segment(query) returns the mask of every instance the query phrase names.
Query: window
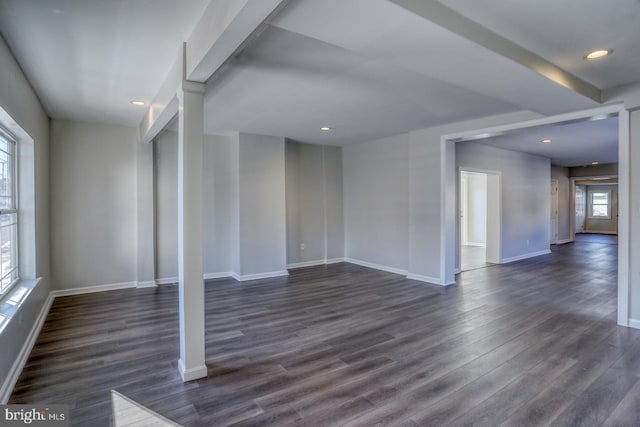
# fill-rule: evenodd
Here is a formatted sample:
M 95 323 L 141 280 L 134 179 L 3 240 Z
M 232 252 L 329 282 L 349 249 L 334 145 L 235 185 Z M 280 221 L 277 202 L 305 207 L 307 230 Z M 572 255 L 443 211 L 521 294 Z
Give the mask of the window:
M 5 293 L 18 279 L 18 213 L 17 199 L 16 142 L 9 134 L 0 129 L 0 295 Z
M 610 201 L 611 191 L 589 191 L 589 218 L 596 219 L 609 219 L 611 216 L 611 210 Z

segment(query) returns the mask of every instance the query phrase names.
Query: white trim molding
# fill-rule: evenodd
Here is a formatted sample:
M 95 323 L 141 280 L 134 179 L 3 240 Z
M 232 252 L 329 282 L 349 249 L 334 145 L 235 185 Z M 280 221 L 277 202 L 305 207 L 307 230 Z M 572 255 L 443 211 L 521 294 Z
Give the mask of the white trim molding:
M 289 274 L 287 270 L 282 270 L 280 271 L 276 271 L 264 273 L 251 274 L 247 275 L 239 275 L 236 273 L 232 273 L 232 277 L 238 281 L 242 282 L 245 281 L 249 281 L 262 279 L 273 278 L 277 277 L 288 276 Z
M 226 278 L 230 278 L 232 277 L 232 273 L 228 272 L 220 272 L 218 273 L 205 273 L 203 277 L 205 279 L 203 280 L 208 280 Z
M 178 359 L 178 369 L 181 376 L 183 382 L 186 382 L 202 378 L 207 377 L 208 374 L 208 370 L 206 365 L 199 366 L 194 368 L 185 369 L 184 363 L 182 359 Z
M 446 284 L 439 278 L 428 276 L 410 273 L 406 275 L 407 280 L 408 279 L 415 280 L 428 283 L 431 284 L 441 286 L 447 286 L 453 283 L 450 283 Z
M 503 264 L 513 262 L 530 258 L 549 254 L 552 252 L 548 249 L 545 250 L 528 253 L 512 257 L 507 258 L 503 258 L 500 260 L 500 264 Z
M 632 318 L 628 319 L 628 325 L 625 325 L 631 328 L 638 329 L 640 329 L 640 320 L 636 319 L 630 319 Z
M 6 378 L 0 387 L 0 404 L 6 404 L 10 397 L 21 373 L 27 361 L 39 334 L 44 324 L 52 304 L 55 297 L 50 293 L 41 308 L 37 318 L 32 327 Z
M 287 269 L 292 269 L 308 267 L 322 265 L 326 265 L 338 263 L 345 262 L 345 258 L 335 258 L 331 259 L 326 259 L 309 261 L 296 263 L 292 263 L 287 265 Z
M 325 265 L 327 261 L 323 260 L 314 260 L 312 261 L 301 262 L 295 263 L 287 264 L 287 269 L 292 269 L 308 267 L 321 265 Z
M 561 245 L 573 242 L 574 240 L 570 238 L 566 239 L 558 240 L 553 244 L 557 245 Z
M 157 287 L 157 284 L 155 280 L 151 281 L 149 281 L 137 282 L 136 287 L 137 288 L 153 288 Z
M 91 293 L 107 291 L 125 289 L 132 288 L 136 288 L 138 284 L 137 282 L 122 282 L 124 283 L 119 283 L 99 285 L 85 287 L 65 289 L 55 290 L 51 291 L 51 293 L 54 297 L 75 295 Z
M 400 269 L 393 267 L 377 264 L 355 259 L 349 258 L 345 258 L 344 261 L 350 263 L 358 265 L 365 267 L 379 270 L 406 276 L 409 272 L 406 270 Z

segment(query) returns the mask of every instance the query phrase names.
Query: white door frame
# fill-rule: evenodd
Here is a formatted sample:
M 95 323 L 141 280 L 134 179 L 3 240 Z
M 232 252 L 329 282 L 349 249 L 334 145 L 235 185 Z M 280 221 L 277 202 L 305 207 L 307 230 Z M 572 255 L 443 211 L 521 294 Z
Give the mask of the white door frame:
M 499 263 L 502 258 L 502 173 L 498 171 L 475 168 L 459 165 L 457 175 L 459 178 L 462 172 L 479 173 L 483 174 L 487 176 L 487 206 L 486 249 L 486 262 L 495 263 Z M 461 271 L 461 239 L 456 239 L 456 272 Z M 495 206 L 489 203 L 490 198 L 495 199 Z M 490 215 L 490 207 L 494 208 L 494 215 Z M 462 224 L 461 220 L 458 229 L 461 230 Z M 460 194 L 459 188 L 456 194 Z M 495 178 L 495 185 L 493 183 Z
M 617 115 L 619 123 L 618 141 L 619 161 L 618 179 L 619 193 L 618 283 L 618 315 L 617 324 L 629 327 L 630 278 L 629 259 L 630 183 L 630 115 L 622 103 L 598 108 L 505 125 L 456 133 L 441 135 L 440 139 L 441 157 L 440 161 L 441 171 L 441 215 L 440 258 L 440 276 L 442 283 L 455 283 L 456 249 L 456 200 L 458 196 L 456 189 L 455 142 L 477 139 L 519 129 L 582 120 L 586 120 L 609 115 Z

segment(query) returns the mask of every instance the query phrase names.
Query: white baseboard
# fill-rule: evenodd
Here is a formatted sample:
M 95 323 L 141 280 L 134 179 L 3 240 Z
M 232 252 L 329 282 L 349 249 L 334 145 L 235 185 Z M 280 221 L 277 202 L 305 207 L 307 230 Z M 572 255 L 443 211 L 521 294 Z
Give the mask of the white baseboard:
M 619 233 L 615 231 L 606 231 L 590 230 L 586 230 L 581 233 L 583 234 L 601 234 L 612 235 L 616 235 Z
M 636 319 L 630 319 L 632 318 L 628 319 L 628 327 L 636 329 L 640 329 L 640 320 Z
M 500 264 L 503 264 L 517 261 L 526 259 L 543 255 L 549 254 L 552 252 L 548 249 L 545 250 L 528 253 L 517 256 L 506 258 L 504 258 L 500 260 Z
M 320 265 L 326 265 L 344 262 L 346 258 L 332 258 L 334 259 L 318 260 L 309 261 L 305 262 L 293 263 L 287 265 L 287 269 L 291 269 L 308 267 Z
M 155 280 L 151 281 L 137 282 L 136 287 L 137 288 L 153 288 L 157 287 L 157 284 Z
M 344 261 L 350 263 L 358 265 L 369 268 L 371 268 L 392 273 L 399 274 L 406 276 L 408 274 L 407 270 L 400 269 L 383 265 L 368 262 L 360 260 L 349 258 L 345 258 Z
M 558 240 L 553 244 L 559 245 L 566 244 L 574 241 L 571 239 L 560 239 L 562 240 Z
M 287 269 L 292 269 L 308 267 L 320 265 L 324 265 L 326 264 L 325 260 L 314 260 L 312 261 L 302 262 L 287 264 Z
M 184 363 L 182 359 L 178 359 L 178 369 L 184 383 L 185 382 L 195 380 L 201 378 L 207 377 L 208 371 L 206 364 L 192 368 L 186 369 Z
M 232 277 L 238 281 L 247 281 L 263 279 L 272 278 L 277 277 L 288 276 L 289 274 L 287 270 L 282 270 L 280 271 L 275 271 L 271 272 L 254 274 L 244 275 L 239 275 L 236 273 L 232 273 Z
M 228 278 L 232 277 L 232 273 L 228 272 L 221 272 L 217 273 L 208 273 L 204 274 L 204 280 L 217 279 L 224 278 Z
M 99 285 L 78 288 L 55 290 L 51 291 L 51 293 L 54 297 L 75 295 L 91 293 L 122 289 L 133 288 L 137 288 L 137 282 L 122 282 L 124 283 L 119 283 Z
M 0 387 L 0 404 L 6 404 L 10 397 L 21 373 L 27 361 L 40 332 L 43 326 L 55 297 L 50 293 L 44 303 L 24 343 L 5 380 Z
M 177 278 L 179 277 L 168 277 L 166 278 L 160 278 L 155 280 L 156 284 L 159 285 L 177 284 L 179 279 Z
M 414 274 L 410 273 L 406 275 L 407 279 L 417 280 L 431 284 L 442 286 L 446 286 L 439 278 L 422 275 Z

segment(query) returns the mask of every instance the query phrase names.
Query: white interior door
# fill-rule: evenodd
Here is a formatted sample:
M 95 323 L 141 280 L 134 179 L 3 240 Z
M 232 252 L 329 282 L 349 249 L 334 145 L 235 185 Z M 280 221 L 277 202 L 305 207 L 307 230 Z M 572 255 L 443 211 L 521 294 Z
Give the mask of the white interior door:
M 558 180 L 551 180 L 551 190 L 550 194 L 551 198 L 550 208 L 550 244 L 555 244 L 558 240 Z

